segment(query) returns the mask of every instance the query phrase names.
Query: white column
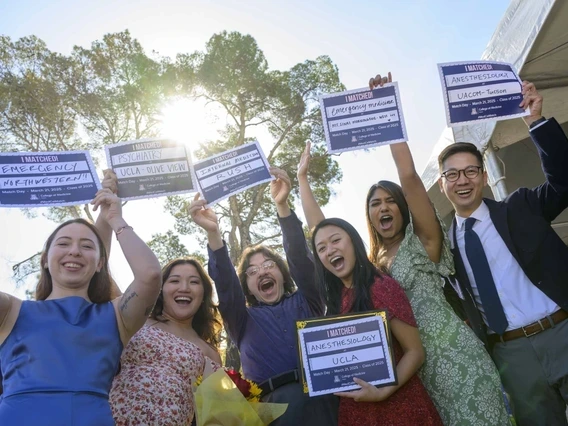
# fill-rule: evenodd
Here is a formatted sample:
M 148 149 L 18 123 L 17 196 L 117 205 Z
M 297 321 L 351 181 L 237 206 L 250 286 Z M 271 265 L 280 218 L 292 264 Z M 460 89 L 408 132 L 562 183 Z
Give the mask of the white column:
M 507 197 L 508 193 L 506 186 L 503 163 L 499 158 L 493 148 L 491 141 L 489 141 L 486 146 L 484 152 L 485 167 L 488 174 L 488 178 L 490 186 L 496 201 L 502 201 Z

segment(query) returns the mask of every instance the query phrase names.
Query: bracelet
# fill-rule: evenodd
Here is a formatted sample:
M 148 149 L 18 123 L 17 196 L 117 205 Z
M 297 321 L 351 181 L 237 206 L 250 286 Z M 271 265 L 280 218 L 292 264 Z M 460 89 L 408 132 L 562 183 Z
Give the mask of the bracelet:
M 125 229 L 128 229 L 133 230 L 133 227 L 128 225 L 126 225 L 119 228 L 115 232 L 116 236 L 120 235 Z

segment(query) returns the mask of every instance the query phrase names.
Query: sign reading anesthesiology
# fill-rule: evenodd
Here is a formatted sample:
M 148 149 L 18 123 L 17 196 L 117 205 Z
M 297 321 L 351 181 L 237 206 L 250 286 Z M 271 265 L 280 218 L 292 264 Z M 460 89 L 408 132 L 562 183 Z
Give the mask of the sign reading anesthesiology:
M 477 122 L 509 119 L 528 115 L 528 111 L 518 107 L 523 98 L 521 91 L 522 83 L 511 64 L 488 61 L 477 61 L 473 62 L 444 63 L 438 65 L 444 96 L 447 124 L 451 127 Z
M 88 203 L 94 199 L 96 193 L 101 187 L 89 151 L 69 151 L 63 152 L 57 151 L 55 152 L 36 152 L 0 153 L 0 207 L 15 207 L 24 208 L 35 207 L 75 205 Z
M 200 189 L 200 193 L 210 206 L 230 196 L 262 183 L 267 182 L 273 179 L 269 171 L 269 165 L 259 144 L 255 141 L 210 157 L 194 164 L 195 181 Z
M 397 82 L 372 90 L 366 89 L 360 89 L 320 96 L 320 104 L 327 144 L 328 152 L 335 153 L 407 141 L 407 136 Z
M 105 147 L 108 166 L 114 170 L 118 180 L 118 195 L 124 200 L 157 197 L 190 192 L 195 191 L 191 174 L 191 163 L 185 146 L 174 141 L 163 139 L 142 139 L 111 145 Z
M 365 313 L 312 319 L 296 322 L 298 337 L 298 346 L 304 389 L 304 393 L 315 396 L 361 388 L 352 379 L 356 377 L 376 386 L 385 386 L 397 383 L 396 371 L 392 349 L 389 344 L 390 340 L 386 311 L 371 311 Z

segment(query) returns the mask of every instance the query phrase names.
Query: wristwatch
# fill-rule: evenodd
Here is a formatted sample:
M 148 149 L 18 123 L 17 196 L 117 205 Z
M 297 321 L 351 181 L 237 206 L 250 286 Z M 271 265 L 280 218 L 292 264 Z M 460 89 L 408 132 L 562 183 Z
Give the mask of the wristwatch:
M 529 129 L 531 129 L 540 124 L 548 120 L 543 116 L 542 117 L 536 120 L 529 125 Z

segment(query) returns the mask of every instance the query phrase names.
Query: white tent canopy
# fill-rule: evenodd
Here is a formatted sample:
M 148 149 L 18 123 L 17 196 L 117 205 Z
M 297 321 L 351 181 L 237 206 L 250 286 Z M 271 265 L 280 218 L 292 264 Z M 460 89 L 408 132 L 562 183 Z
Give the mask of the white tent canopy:
M 549 117 L 554 116 L 568 134 L 568 0 L 513 0 L 497 28 L 481 59 L 510 62 L 519 71 L 522 79 L 532 81 L 544 98 L 544 115 Z M 422 175 L 422 179 L 432 200 L 444 219 L 449 222 L 453 214 L 452 206 L 438 188 L 439 171 L 437 161 L 438 154 L 451 143 L 465 141 L 477 144 L 482 151 L 490 147 L 497 152 L 497 163 L 502 162 L 501 171 L 505 177 L 504 182 L 507 191 L 513 191 L 519 187 L 533 187 L 545 182 L 537 152 L 529 137 L 527 128 L 521 118 L 496 122 L 487 122 L 452 128 L 446 128 L 436 144 L 426 167 Z M 568 243 L 568 210 L 555 220 L 553 225 L 564 241 Z M 492 192 L 488 189 L 485 195 L 492 198 Z M 568 168 L 568 157 L 565 161 Z

